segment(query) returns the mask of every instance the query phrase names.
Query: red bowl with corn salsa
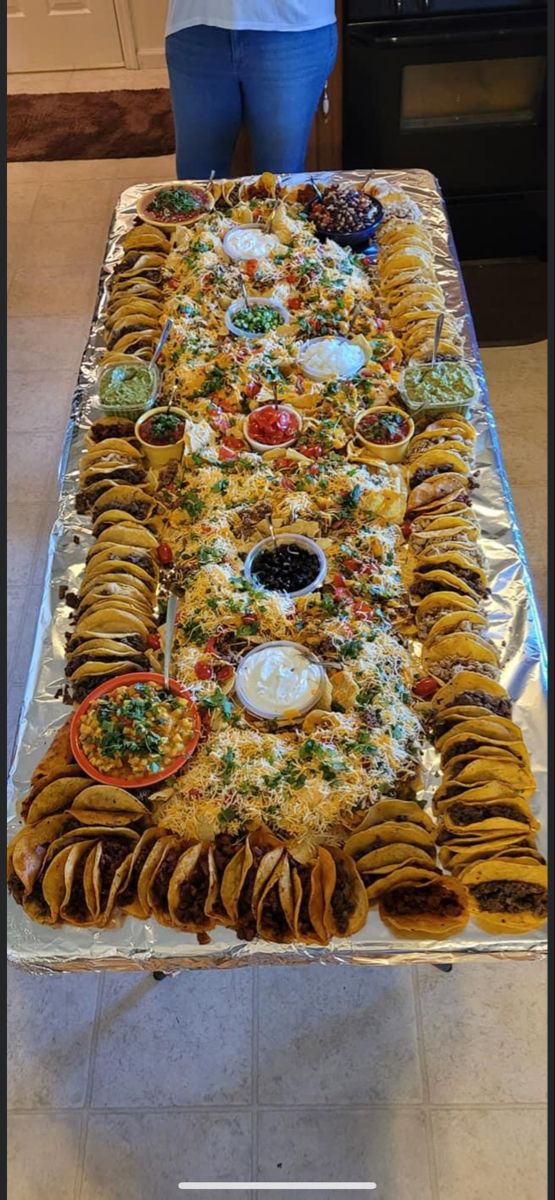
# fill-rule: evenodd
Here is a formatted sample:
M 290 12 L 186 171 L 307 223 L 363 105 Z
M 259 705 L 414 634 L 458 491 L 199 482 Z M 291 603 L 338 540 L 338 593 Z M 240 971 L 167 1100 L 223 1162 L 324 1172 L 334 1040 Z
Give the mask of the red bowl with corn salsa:
M 70 728 L 70 743 L 75 760 L 84 772 L 99 783 L 130 789 L 148 787 L 178 772 L 195 751 L 200 736 L 201 724 L 198 710 L 190 694 L 180 682 L 170 679 L 168 692 L 165 688 L 163 675 L 153 672 L 136 672 L 114 677 L 92 691 L 75 711 Z
M 245 419 L 243 426 L 244 435 L 252 448 L 261 452 L 278 447 L 289 447 L 294 443 L 302 427 L 302 418 L 293 407 L 283 404 L 267 404 L 253 410 Z
M 357 437 L 372 449 L 376 457 L 391 463 L 399 462 L 403 459 L 415 429 L 413 420 L 400 408 L 381 406 L 365 410 L 356 415 L 354 423 Z
M 214 196 L 206 189 L 192 184 L 177 182 L 159 185 L 139 198 L 136 204 L 137 213 L 143 221 L 161 228 L 173 228 L 178 225 L 185 225 L 193 223 L 214 207 Z

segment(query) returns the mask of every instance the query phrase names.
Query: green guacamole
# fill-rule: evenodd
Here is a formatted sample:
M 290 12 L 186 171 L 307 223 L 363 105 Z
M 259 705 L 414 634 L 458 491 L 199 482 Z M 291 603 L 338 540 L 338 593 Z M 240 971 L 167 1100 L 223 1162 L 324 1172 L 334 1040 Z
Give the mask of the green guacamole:
M 406 368 L 403 379 L 403 387 L 408 400 L 420 406 L 426 404 L 446 406 L 471 401 L 475 391 L 475 385 L 471 371 L 463 363 L 446 361 L 434 364 L 412 365 Z
M 153 377 L 148 364 L 116 364 L 102 376 L 99 390 L 101 403 L 105 408 L 120 407 L 138 407 L 142 405 L 146 405 L 152 394 L 154 383 Z

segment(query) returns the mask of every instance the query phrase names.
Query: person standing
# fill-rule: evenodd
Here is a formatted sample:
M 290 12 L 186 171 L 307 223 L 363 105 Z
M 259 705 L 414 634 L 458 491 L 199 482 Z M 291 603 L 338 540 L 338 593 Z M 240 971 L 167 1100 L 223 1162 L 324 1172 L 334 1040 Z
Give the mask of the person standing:
M 228 177 L 235 144 L 243 122 L 250 132 L 254 172 L 302 172 L 312 123 L 326 81 L 334 66 L 337 52 L 337 32 L 334 0 L 170 0 L 165 42 L 176 134 L 176 161 L 178 178 L 206 179 L 213 169 L 217 178 Z

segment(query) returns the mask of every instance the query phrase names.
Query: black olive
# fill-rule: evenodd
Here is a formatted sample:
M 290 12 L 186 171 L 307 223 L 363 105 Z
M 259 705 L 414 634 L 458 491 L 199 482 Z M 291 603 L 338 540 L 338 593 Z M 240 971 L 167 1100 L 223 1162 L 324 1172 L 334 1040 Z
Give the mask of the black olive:
M 268 591 L 278 591 L 288 593 L 299 591 L 310 585 L 316 578 L 320 569 L 320 562 L 316 554 L 295 542 L 279 544 L 275 547 L 270 547 L 259 552 L 252 563 L 252 573 L 254 581 Z

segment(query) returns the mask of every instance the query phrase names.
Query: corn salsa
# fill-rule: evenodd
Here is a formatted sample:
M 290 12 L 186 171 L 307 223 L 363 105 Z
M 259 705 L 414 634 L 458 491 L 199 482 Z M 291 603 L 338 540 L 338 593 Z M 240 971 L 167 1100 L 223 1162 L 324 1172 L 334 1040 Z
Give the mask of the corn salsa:
M 194 731 L 188 700 L 151 683 L 139 682 L 129 685 L 123 685 L 93 701 L 83 716 L 79 730 L 80 745 L 90 764 L 103 774 L 117 778 L 158 774 L 186 751 Z

